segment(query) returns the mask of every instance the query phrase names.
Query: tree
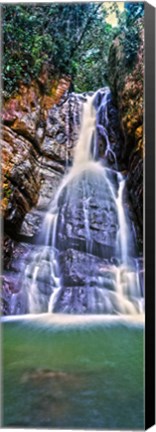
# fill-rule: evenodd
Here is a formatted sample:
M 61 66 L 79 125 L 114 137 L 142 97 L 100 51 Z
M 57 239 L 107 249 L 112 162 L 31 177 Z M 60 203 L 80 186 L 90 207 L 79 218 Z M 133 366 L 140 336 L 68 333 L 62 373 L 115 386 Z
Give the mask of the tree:
M 2 5 L 3 15 L 2 21 L 3 25 L 3 77 L 4 89 L 9 93 L 18 88 L 18 83 L 20 79 L 28 83 L 33 77 L 37 77 L 42 66 L 46 61 L 50 69 L 55 70 L 55 74 L 72 74 L 74 69 L 74 64 L 73 60 L 74 54 L 80 44 L 85 32 L 98 8 L 96 4 L 92 3 L 86 4 L 81 3 L 69 4 L 56 3 L 52 4 L 41 4 L 30 5 L 23 4 L 19 5 Z
M 137 17 L 138 11 L 138 6 L 134 8 L 131 3 L 126 13 L 121 17 L 119 11 L 117 2 L 110 3 L 109 10 L 103 2 L 71 3 L 58 3 L 32 4 L 2 4 L 3 51 L 2 76 L 5 95 L 9 95 L 14 91 L 18 90 L 19 81 L 21 80 L 25 83 L 29 83 L 32 79 L 39 77 L 40 72 L 45 64 L 48 69 L 49 76 L 54 76 L 71 75 L 76 91 L 82 91 L 95 90 L 99 87 L 104 86 L 106 82 L 108 57 L 111 44 L 113 39 L 117 32 L 121 33 L 124 26 L 127 28 L 127 37 L 125 41 L 125 55 L 128 61 L 132 59 L 134 50 L 138 47 L 137 33 L 135 45 L 135 34 L 133 36 L 133 45 L 131 51 L 131 39 L 128 32 L 133 25 L 133 16 Z M 119 26 L 114 28 L 106 22 L 106 18 L 109 12 L 114 10 L 119 20 Z M 135 33 L 135 27 L 131 32 Z

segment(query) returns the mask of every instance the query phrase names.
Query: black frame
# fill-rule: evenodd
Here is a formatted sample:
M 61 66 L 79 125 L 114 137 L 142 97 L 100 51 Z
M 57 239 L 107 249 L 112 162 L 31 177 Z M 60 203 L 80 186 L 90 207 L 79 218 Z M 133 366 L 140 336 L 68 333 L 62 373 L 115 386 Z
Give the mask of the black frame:
M 146 307 L 145 312 L 145 430 L 154 425 L 155 423 L 155 8 L 149 4 L 145 2 L 145 169 L 144 173 L 145 177 L 144 183 L 145 187 L 145 203 L 144 208 L 145 226 L 145 234 L 144 238 L 145 244 L 145 303 Z

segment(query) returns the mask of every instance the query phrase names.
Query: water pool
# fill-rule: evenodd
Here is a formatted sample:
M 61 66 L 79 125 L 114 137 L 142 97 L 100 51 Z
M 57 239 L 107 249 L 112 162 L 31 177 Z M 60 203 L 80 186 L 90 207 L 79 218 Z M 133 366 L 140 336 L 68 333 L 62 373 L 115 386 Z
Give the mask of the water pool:
M 143 372 L 143 332 L 144 326 L 142 316 L 117 318 L 107 316 L 72 316 L 44 314 L 39 316 L 12 317 L 2 323 L 2 353 L 3 401 L 4 414 L 3 419 L 3 426 L 7 427 L 75 429 L 144 429 Z

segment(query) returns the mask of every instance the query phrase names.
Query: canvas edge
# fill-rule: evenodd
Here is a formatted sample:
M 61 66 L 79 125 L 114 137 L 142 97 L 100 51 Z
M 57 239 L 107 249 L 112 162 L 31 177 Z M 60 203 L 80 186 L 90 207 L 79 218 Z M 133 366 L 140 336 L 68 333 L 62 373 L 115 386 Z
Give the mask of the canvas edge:
M 144 189 L 145 193 L 144 198 L 144 244 L 145 266 L 145 303 L 146 307 L 145 312 L 145 431 L 155 424 L 155 8 L 145 1 L 145 94 L 145 114 L 144 118 L 145 122 L 145 127 L 144 131 L 145 135 L 145 159 L 144 182 Z

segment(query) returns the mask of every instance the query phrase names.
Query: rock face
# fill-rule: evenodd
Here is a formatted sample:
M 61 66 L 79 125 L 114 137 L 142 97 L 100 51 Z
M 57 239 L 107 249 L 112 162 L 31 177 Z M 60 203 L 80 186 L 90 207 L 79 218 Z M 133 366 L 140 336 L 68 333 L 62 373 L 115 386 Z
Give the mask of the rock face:
M 60 262 L 60 270 L 63 277 L 63 284 L 55 303 L 53 311 L 56 312 L 84 314 L 86 313 L 101 314 L 99 313 L 109 314 L 132 313 L 132 311 L 139 312 L 139 302 L 137 302 L 137 297 L 134 303 L 134 309 L 128 300 L 127 296 L 121 298 L 121 292 L 117 289 L 118 285 L 118 277 L 120 270 L 118 266 L 116 266 L 117 262 L 116 258 L 106 259 L 97 257 L 91 254 L 72 249 L 68 249 L 68 250 L 60 254 L 59 258 Z M 122 289 L 126 292 L 129 288 L 128 278 L 130 274 L 136 275 L 134 274 L 131 268 L 131 273 L 129 273 L 127 268 L 123 268 L 120 273 Z M 140 286 L 142 282 L 142 263 L 140 265 L 139 270 Z M 130 262 L 133 269 L 134 267 L 134 262 Z M 135 277 L 132 284 L 135 285 Z
M 73 149 L 76 143 L 79 131 L 80 125 L 81 114 L 82 106 L 81 98 L 84 97 L 73 94 L 69 94 L 68 96 L 57 105 L 55 105 L 49 110 L 48 115 L 45 126 L 44 134 L 44 138 L 41 144 L 41 150 L 45 156 L 52 159 L 57 162 L 66 166 L 72 162 L 73 156 Z
M 144 157 L 143 144 L 143 119 L 144 69 L 144 37 L 143 20 L 140 18 L 135 24 L 138 28 L 139 31 L 140 45 L 135 59 L 130 67 L 126 65 L 124 50 L 122 39 L 117 38 L 115 39 L 111 48 L 109 62 L 109 83 L 120 114 L 120 120 L 125 138 L 125 139 L 121 154 L 118 154 L 118 161 L 122 164 L 123 162 L 128 171 L 127 186 L 132 204 L 137 217 L 138 224 L 140 228 L 140 246 L 142 242 L 143 216 L 143 161 Z
M 30 141 L 17 134 L 8 127 L 4 125 L 3 129 L 2 152 L 3 161 L 2 170 L 4 180 L 3 187 L 4 195 L 3 199 L 4 223 L 7 227 L 9 231 L 16 230 L 19 228 L 25 215 L 31 208 L 31 207 L 37 203 L 39 187 L 40 187 L 40 173 L 36 162 L 38 156 Z
M 115 99 L 112 94 L 109 88 L 103 88 L 97 92 L 95 99 L 95 106 L 97 110 L 97 129 L 98 151 L 98 157 L 101 156 L 101 158 L 107 158 L 108 163 L 116 169 L 117 169 L 117 161 L 120 159 L 122 150 L 124 145 L 124 135 L 121 126 L 120 122 L 119 111 L 116 105 Z M 107 141 L 109 141 L 109 150 L 108 145 Z
M 4 103 L 2 115 L 3 123 L 1 144 L 2 150 L 2 183 L 3 197 L 1 206 L 4 219 L 4 231 L 13 238 L 16 238 L 25 216 L 37 203 L 42 182 L 45 177 L 45 172 L 54 170 L 57 179 L 58 173 L 63 173 L 65 163 L 60 151 L 58 158 L 52 151 L 48 153 L 48 146 L 51 145 L 51 138 L 49 138 L 49 143 L 45 146 L 46 132 L 46 121 L 49 109 L 55 104 L 60 102 L 63 103 L 70 84 L 70 79 L 64 79 L 52 83 L 52 93 L 48 96 L 44 95 L 40 87 L 39 83 L 32 82 L 30 86 L 20 84 L 19 92 Z M 4 265 L 8 264 L 11 253 L 11 245 L 9 253 L 9 247 L 12 243 L 6 240 L 6 235 L 4 238 Z

